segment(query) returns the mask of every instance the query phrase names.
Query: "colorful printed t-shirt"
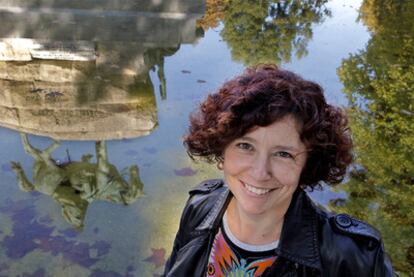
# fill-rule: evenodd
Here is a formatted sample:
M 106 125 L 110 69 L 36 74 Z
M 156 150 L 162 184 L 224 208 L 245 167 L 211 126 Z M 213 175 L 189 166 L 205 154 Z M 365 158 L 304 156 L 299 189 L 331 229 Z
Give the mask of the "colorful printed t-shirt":
M 265 245 L 249 245 L 238 240 L 231 232 L 227 224 L 226 214 L 223 218 L 222 224 L 215 238 L 210 254 L 207 271 L 207 277 L 246 276 L 261 276 L 266 269 L 272 265 L 276 258 L 274 251 L 278 245 L 278 241 Z

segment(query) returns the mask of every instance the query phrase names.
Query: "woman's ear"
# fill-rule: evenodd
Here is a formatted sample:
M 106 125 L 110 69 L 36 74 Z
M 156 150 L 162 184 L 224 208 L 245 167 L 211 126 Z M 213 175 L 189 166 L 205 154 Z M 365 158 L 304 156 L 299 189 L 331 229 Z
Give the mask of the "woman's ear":
M 217 157 L 217 163 L 216 165 L 219 170 L 223 170 L 224 163 L 224 159 L 223 155 L 219 155 L 221 156 Z

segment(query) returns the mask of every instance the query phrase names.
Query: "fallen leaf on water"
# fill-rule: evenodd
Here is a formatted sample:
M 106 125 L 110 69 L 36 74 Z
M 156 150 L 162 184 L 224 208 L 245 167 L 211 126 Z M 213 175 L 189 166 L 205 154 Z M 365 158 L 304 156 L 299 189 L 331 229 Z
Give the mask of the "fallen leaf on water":
M 152 254 L 152 255 L 144 260 L 145 261 L 151 263 L 152 263 L 158 268 L 164 265 L 166 261 L 165 258 L 165 256 L 166 252 L 164 248 L 154 249 L 156 248 L 151 248 Z
M 174 170 L 175 174 L 178 176 L 192 176 L 196 174 L 198 172 L 189 167 L 185 167 L 183 168 Z

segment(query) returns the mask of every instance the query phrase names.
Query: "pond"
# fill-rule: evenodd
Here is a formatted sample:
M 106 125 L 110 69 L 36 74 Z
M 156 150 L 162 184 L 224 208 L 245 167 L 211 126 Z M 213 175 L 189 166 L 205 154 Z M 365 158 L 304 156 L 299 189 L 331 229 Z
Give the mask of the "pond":
M 186 154 L 181 141 L 188 125 L 188 115 L 207 95 L 231 77 L 242 72 L 246 66 L 262 63 L 275 63 L 322 84 L 328 101 L 347 108 L 356 148 L 356 161 L 343 183 L 334 188 L 311 192 L 312 199 L 332 210 L 349 213 L 369 222 L 380 230 L 394 266 L 401 276 L 414 276 L 414 40 L 414 1 L 356 0 L 259 1 L 219 0 L 114 1 L 110 0 L 63 1 L 0 1 L 0 205 L 0 276 L 160 276 L 172 246 L 180 215 L 190 188 L 206 178 L 221 178 L 221 172 L 213 165 L 193 162 Z

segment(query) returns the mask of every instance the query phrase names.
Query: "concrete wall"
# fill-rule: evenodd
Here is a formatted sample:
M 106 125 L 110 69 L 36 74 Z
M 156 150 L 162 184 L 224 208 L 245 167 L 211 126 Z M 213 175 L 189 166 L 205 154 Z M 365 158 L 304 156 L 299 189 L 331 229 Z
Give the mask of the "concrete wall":
M 5 9 L 13 7 L 17 7 L 25 9 L 43 8 L 64 9 L 100 10 L 113 11 L 113 10 L 124 11 L 142 11 L 155 12 L 178 13 L 204 13 L 205 5 L 205 0 L 0 0 L 0 9 Z

